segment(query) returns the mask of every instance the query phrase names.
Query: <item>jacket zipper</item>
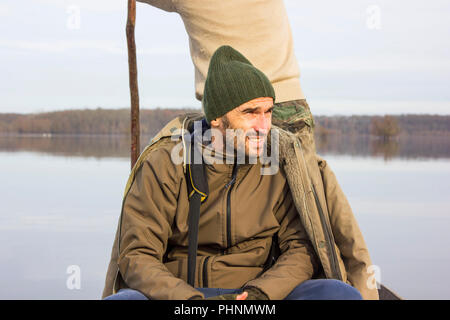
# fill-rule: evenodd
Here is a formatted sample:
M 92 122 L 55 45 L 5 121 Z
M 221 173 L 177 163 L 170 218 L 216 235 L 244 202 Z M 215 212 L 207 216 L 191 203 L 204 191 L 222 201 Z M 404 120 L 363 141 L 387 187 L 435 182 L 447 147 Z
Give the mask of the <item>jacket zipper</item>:
M 210 257 L 211 256 L 207 256 L 204 261 L 203 264 L 203 270 L 202 274 L 203 280 L 203 288 L 208 288 L 208 284 L 207 269 L 207 263 Z
M 227 228 L 227 248 L 230 248 L 232 243 L 231 238 L 231 191 L 236 181 L 237 165 L 238 167 L 237 163 L 234 163 L 234 165 L 232 173 L 232 179 L 226 184 L 225 188 L 229 187 L 227 195 L 227 224 L 226 222 Z
M 339 280 L 343 280 L 340 270 L 338 266 L 338 263 L 337 254 L 334 247 L 334 240 L 332 241 L 331 235 L 331 231 L 329 228 L 328 224 L 326 222 L 324 214 L 321 206 L 316 192 L 315 187 L 313 184 L 311 184 L 316 204 L 318 208 L 320 218 L 324 234 L 332 256 L 331 262 L 331 266 L 333 269 L 335 274 Z

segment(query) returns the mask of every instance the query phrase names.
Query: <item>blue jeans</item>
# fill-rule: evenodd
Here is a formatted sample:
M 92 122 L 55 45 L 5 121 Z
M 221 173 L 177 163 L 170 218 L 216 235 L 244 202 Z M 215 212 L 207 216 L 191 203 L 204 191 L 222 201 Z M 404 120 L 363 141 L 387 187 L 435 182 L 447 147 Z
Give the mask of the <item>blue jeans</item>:
M 296 287 L 284 300 L 361 300 L 362 297 L 358 290 L 342 281 L 330 279 L 317 279 L 315 280 L 307 280 Z M 148 300 L 147 297 L 138 291 L 131 289 L 122 289 L 117 293 L 105 298 L 105 300 Z M 241 293 L 243 289 L 202 288 L 195 288 L 204 294 L 205 298 L 211 297 L 224 294 L 232 294 Z

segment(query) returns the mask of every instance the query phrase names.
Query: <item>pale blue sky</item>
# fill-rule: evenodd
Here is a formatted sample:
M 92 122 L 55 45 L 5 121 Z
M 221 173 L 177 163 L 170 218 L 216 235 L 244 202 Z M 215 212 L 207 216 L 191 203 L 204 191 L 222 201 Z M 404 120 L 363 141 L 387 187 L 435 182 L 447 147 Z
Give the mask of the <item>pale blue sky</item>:
M 315 1 L 285 0 L 294 37 L 295 51 L 300 64 L 302 86 L 314 114 L 372 114 L 427 113 L 450 114 L 450 2 L 446 0 L 421 1 L 413 0 L 383 1 L 379 0 Z M 125 30 L 127 0 L 30 0 L 24 1 L 2 0 L 0 6 L 0 112 L 35 112 L 79 108 L 121 108 L 129 106 L 129 97 Z M 182 22 L 178 14 L 165 12 L 138 2 L 136 34 L 138 52 L 140 98 L 142 108 L 165 107 L 200 107 L 200 103 L 194 97 L 194 69 L 190 59 L 187 36 Z

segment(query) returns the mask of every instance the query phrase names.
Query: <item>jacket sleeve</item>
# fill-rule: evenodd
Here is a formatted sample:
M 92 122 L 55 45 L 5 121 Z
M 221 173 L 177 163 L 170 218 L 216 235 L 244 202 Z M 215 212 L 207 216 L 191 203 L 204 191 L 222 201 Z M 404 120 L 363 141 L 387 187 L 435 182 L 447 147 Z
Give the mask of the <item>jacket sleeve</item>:
M 146 3 L 148 4 L 168 12 L 175 12 L 176 10 L 176 9 L 172 1 L 173 0 L 138 0 L 136 1 Z
M 317 156 L 318 162 L 322 177 L 332 230 L 336 243 L 339 248 L 347 273 L 347 278 L 351 285 L 358 289 L 364 299 L 369 299 L 374 300 L 378 299 L 378 292 L 375 285 L 372 280 L 373 276 L 369 271 L 369 267 L 372 265 L 368 250 L 361 232 L 348 201 L 339 184 L 332 170 L 323 159 Z
M 290 191 L 286 184 L 280 205 L 274 214 L 281 225 L 278 234 L 278 238 L 281 254 L 274 265 L 259 277 L 248 282 L 245 286 L 251 286 L 256 287 L 261 290 L 268 296 L 270 300 L 279 300 L 283 299 L 297 286 L 304 281 L 311 279 L 318 267 L 317 260 L 311 243 L 300 221 L 299 215 L 295 207 Z
M 171 235 L 171 227 L 176 210 L 178 193 L 181 179 L 177 175 L 175 168 L 171 161 L 169 151 L 162 149 L 156 149 L 149 154 L 138 171 L 124 202 L 122 214 L 120 245 L 120 253 L 118 261 L 119 270 L 123 280 L 128 287 L 140 291 L 149 298 L 158 300 L 187 299 L 197 296 L 204 296 L 183 280 L 176 277 L 165 267 L 162 260 L 168 244 L 168 240 Z

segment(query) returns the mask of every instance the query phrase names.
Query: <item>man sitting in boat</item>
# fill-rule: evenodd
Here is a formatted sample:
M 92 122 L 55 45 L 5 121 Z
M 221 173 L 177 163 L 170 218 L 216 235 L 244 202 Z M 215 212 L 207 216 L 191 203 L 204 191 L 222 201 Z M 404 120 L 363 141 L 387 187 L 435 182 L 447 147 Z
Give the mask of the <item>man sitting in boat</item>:
M 348 203 L 326 162 L 303 144 L 302 137 L 272 125 L 272 111 L 276 97 L 274 89 L 268 78 L 240 53 L 229 46 L 221 46 L 213 55 L 210 62 L 202 102 L 205 115 L 189 115 L 175 119 L 162 130 L 142 153 L 132 171 L 127 186 L 103 295 L 107 299 L 204 299 L 257 300 L 276 299 L 378 299 L 377 288 L 370 285 L 368 269 L 371 263 L 368 251 Z M 182 130 L 189 130 L 194 119 L 200 120 L 200 131 L 215 131 L 222 135 L 211 134 L 210 144 L 191 138 L 189 147 L 182 141 L 186 138 Z M 279 169 L 263 174 L 265 166 L 260 155 L 267 153 L 270 144 L 271 160 L 279 155 Z M 192 155 L 199 151 L 205 181 L 200 188 L 195 181 L 198 177 Z M 195 211 L 191 197 L 201 199 L 198 222 L 191 224 L 191 214 Z M 181 152 L 183 156 L 181 162 L 173 161 Z M 194 246 L 195 254 L 192 261 L 192 250 Z M 239 130 L 243 135 L 233 135 Z

